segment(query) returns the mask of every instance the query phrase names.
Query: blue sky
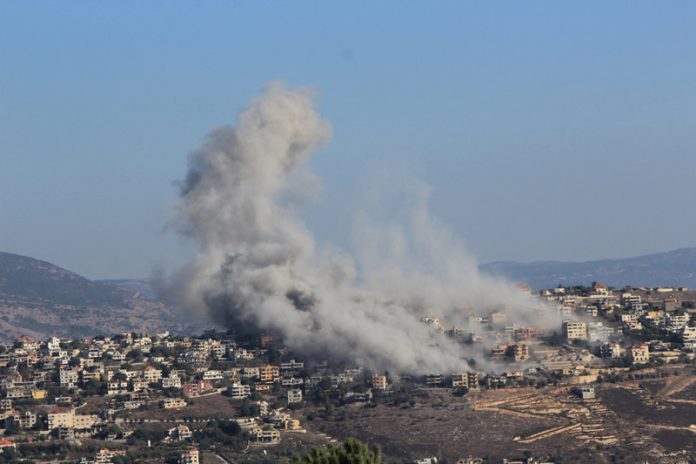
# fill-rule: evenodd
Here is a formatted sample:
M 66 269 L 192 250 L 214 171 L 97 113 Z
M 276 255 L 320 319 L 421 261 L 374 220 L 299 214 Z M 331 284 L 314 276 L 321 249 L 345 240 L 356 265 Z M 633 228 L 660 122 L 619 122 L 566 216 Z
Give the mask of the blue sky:
M 317 88 L 321 113 L 334 125 L 333 142 L 311 161 L 324 183 L 323 201 L 304 213 L 319 240 L 347 244 L 342 212 L 375 166 L 398 166 L 432 185 L 432 210 L 461 236 L 479 260 L 591 259 L 626 256 L 696 245 L 696 27 L 696 4 L 689 2 L 317 2 L 0 2 L 0 250 L 36 256 L 92 277 L 135 277 L 149 274 L 153 266 L 182 263 L 191 247 L 165 230 L 177 192 L 175 182 L 184 175 L 187 155 L 211 128 L 233 121 L 238 111 L 271 79 Z

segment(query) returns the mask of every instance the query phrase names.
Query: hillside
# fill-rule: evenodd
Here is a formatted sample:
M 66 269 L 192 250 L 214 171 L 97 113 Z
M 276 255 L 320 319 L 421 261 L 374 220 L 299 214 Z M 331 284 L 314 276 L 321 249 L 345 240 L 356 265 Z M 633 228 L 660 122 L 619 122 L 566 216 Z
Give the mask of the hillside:
M 61 305 L 109 305 L 122 306 L 127 305 L 126 294 L 111 286 L 91 281 L 74 273 L 44 261 L 9 253 L 0 252 L 0 298 L 21 301 L 37 302 L 42 301 L 49 303 Z
M 657 286 L 696 287 L 696 248 L 684 248 L 667 252 L 620 259 L 611 259 L 581 262 L 542 261 L 528 263 L 510 262 L 497 262 L 481 265 L 480 269 L 486 273 L 505 277 L 516 282 L 525 282 L 535 289 L 548 288 L 560 284 L 564 285 L 587 284 L 596 281 L 615 287 L 622 287 L 626 285 L 653 287 Z
M 52 335 L 75 337 L 130 331 L 163 331 L 188 332 L 198 330 L 206 325 L 206 321 L 190 320 L 156 299 L 156 297 L 144 282 L 134 281 L 96 282 L 47 262 L 15 254 L 0 252 L 0 342 L 6 342 L 23 333 L 39 339 Z

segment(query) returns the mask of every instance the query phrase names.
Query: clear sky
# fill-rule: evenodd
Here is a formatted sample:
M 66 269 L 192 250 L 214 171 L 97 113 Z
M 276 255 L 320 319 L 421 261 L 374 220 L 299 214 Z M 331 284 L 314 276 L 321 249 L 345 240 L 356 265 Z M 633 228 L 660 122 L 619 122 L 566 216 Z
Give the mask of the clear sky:
M 183 262 L 190 247 L 165 230 L 177 192 L 175 181 L 184 175 L 187 155 L 211 128 L 230 122 L 267 81 L 279 79 L 290 85 L 312 85 L 318 90 L 320 111 L 334 126 L 334 140 L 311 163 L 324 182 L 323 201 L 305 214 L 320 240 L 345 243 L 341 212 L 372 168 L 383 163 L 398 165 L 432 185 L 432 210 L 462 236 L 479 261 L 556 259 L 583 260 L 634 255 L 696 245 L 696 3 L 684 1 L 388 2 L 257 1 L 223 2 L 0 2 L 0 249 L 45 259 L 90 277 L 142 277 L 155 266 Z

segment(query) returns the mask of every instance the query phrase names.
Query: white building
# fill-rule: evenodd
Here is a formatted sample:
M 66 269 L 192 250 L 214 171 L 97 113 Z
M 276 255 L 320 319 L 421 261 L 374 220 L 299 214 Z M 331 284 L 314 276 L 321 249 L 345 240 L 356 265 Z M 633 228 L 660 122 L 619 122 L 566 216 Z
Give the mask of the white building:
M 251 389 L 249 385 L 246 385 L 235 383 L 229 388 L 230 397 L 233 399 L 241 399 L 248 398 L 251 394 Z
M 303 397 L 302 394 L 302 390 L 300 389 L 289 389 L 287 393 L 288 400 L 288 404 L 298 403 L 302 402 Z

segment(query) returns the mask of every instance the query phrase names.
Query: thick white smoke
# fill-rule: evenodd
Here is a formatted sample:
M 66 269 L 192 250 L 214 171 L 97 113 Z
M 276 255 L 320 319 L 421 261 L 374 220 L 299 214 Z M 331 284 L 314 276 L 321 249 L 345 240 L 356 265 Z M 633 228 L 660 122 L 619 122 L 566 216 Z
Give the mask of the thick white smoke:
M 334 250 L 317 250 L 312 235 L 294 212 L 292 198 L 315 185 L 305 164 L 313 152 L 329 141 L 332 129 L 315 111 L 311 91 L 304 89 L 288 90 L 278 83 L 272 84 L 242 112 L 234 126 L 215 129 L 200 149 L 193 153 L 178 205 L 176 222 L 182 232 L 196 240 L 199 246 L 194 260 L 178 274 L 177 286 L 180 302 L 189 308 L 200 308 L 231 328 L 257 330 L 279 334 L 288 347 L 311 356 L 334 357 L 375 369 L 402 372 L 447 372 L 467 369 L 467 358 L 483 360 L 482 349 L 460 344 L 421 320 L 423 316 L 433 314 L 450 326 L 466 327 L 467 315 L 501 309 L 509 313 L 511 322 L 535 326 L 544 325 L 536 305 L 510 286 L 480 275 L 475 261 L 450 233 L 431 219 L 426 206 L 427 192 L 417 183 L 412 196 L 406 196 L 400 221 L 380 224 L 365 215 L 358 224 L 359 276 L 352 257 Z

